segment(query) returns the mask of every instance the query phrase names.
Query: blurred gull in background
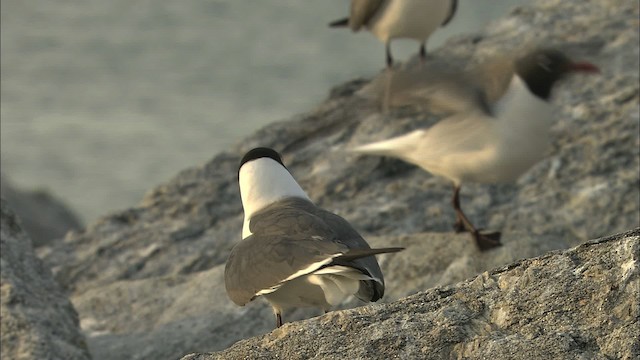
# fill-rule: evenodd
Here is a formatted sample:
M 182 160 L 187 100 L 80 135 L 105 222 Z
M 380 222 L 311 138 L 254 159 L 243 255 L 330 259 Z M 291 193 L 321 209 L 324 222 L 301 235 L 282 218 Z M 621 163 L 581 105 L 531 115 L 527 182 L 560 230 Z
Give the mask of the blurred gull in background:
M 385 44 L 386 56 L 386 63 L 388 68 L 393 67 L 393 57 L 391 51 L 391 40 L 396 39 L 412 39 L 420 42 L 419 56 L 423 62 L 426 57 L 426 43 L 431 34 L 437 29 L 448 24 L 452 19 L 456 12 L 458 4 L 458 0 L 352 0 L 349 17 L 331 22 L 330 27 L 348 27 L 355 32 L 364 26 L 381 41 Z
M 560 51 L 551 49 L 538 49 L 530 52 L 515 61 L 513 68 L 500 66 L 484 67 L 484 78 L 502 79 L 511 72 L 509 85 L 497 101 L 490 101 L 498 93 L 487 94 L 480 79 L 470 76 L 474 71 L 468 73 L 466 77 L 454 72 L 447 75 L 430 67 L 393 72 L 392 83 L 395 88 L 391 93 L 392 103 L 431 102 L 438 108 L 454 113 L 430 128 L 417 130 L 395 138 L 357 147 L 351 150 L 360 153 L 396 157 L 416 165 L 431 173 L 448 178 L 455 184 L 452 202 L 456 215 L 455 230 L 460 231 L 469 231 L 481 250 L 487 250 L 500 245 L 500 232 L 482 233 L 469 220 L 460 207 L 459 193 L 463 182 L 491 183 L 513 181 L 544 157 L 549 144 L 549 130 L 552 124 L 552 108 L 549 102 L 552 88 L 556 82 L 572 72 L 598 72 L 597 66 L 587 63 L 573 62 Z M 493 68 L 495 72 L 491 74 L 486 73 L 488 68 Z

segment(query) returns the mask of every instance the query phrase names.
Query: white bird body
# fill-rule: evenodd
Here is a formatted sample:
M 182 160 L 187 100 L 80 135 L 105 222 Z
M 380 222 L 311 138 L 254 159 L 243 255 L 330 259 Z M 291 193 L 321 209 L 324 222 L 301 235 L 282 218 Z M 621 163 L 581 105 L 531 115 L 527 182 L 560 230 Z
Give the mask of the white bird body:
M 436 31 L 439 27 L 444 26 L 451 20 L 457 9 L 457 0 L 352 0 L 349 17 L 332 22 L 331 27 L 348 27 L 353 31 L 359 31 L 363 26 L 385 44 L 387 67 L 393 67 L 393 59 L 390 47 L 391 40 L 401 38 L 417 40 L 420 44 L 420 57 L 424 62 L 426 55 L 426 43 L 431 34 Z
M 355 148 L 352 151 L 369 154 L 393 156 L 414 164 L 434 174 L 449 178 L 454 184 L 452 204 L 456 213 L 455 231 L 470 231 L 481 251 L 500 246 L 500 232 L 483 234 L 471 223 L 461 209 L 459 195 L 462 182 L 495 183 L 515 180 L 543 157 L 549 146 L 549 131 L 552 124 L 552 109 L 549 102 L 554 84 L 568 74 L 576 72 L 595 73 L 600 71 L 595 65 L 584 62 L 574 62 L 561 52 L 554 49 L 538 49 L 513 62 L 514 71 L 506 90 L 498 100 L 490 104 L 488 91 L 479 91 L 477 79 L 461 77 L 459 73 L 449 76 L 431 77 L 432 82 L 422 74 L 405 73 L 396 80 L 399 91 L 397 95 L 400 104 L 416 102 L 443 106 L 453 111 L 454 115 L 448 117 L 428 129 L 417 130 L 405 135 Z M 490 79 L 503 77 L 486 75 Z
M 386 44 L 391 40 L 401 38 L 413 39 L 423 43 L 427 40 L 432 33 L 445 23 L 450 14 L 452 6 L 451 0 L 387 0 L 381 5 L 379 9 L 366 25 L 369 31 L 373 33 L 380 41 Z
M 338 305 L 358 292 L 360 285 L 360 280 L 375 280 L 359 271 L 345 266 L 333 266 L 321 269 L 309 274 L 294 277 L 292 280 L 287 281 L 275 291 L 262 294 L 277 312 L 281 312 L 286 309 L 297 307 L 314 307 L 322 309 L 326 311 L 333 307 Z
M 445 119 L 426 130 L 417 130 L 399 137 L 358 147 L 352 150 L 356 152 L 397 157 L 414 164 L 434 174 L 449 178 L 457 185 L 466 182 L 491 183 L 513 181 L 543 157 L 548 147 L 549 139 L 548 132 L 552 123 L 551 110 L 549 103 L 533 95 L 518 76 L 514 75 L 506 93 L 495 107 L 495 117 L 479 110 L 456 114 Z

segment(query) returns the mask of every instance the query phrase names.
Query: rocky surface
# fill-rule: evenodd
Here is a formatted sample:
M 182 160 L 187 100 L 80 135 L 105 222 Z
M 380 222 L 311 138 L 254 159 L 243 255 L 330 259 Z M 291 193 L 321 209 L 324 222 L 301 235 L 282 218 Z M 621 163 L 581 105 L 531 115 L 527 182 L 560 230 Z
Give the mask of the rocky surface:
M 452 184 L 399 161 L 351 155 L 345 149 L 434 123 L 439 117 L 412 107 L 399 108 L 383 114 L 378 103 L 354 95 L 369 80 L 355 80 L 333 89 L 328 99 L 311 112 L 266 127 L 200 167 L 186 169 L 170 181 L 150 191 L 139 205 L 101 218 L 86 229 L 37 250 L 67 289 L 80 315 L 92 354 L 98 359 L 176 358 L 187 353 L 220 350 L 243 338 L 265 333 L 273 329 L 273 315 L 261 301 L 243 308 L 233 306 L 223 291 L 222 267 L 233 244 L 241 236 L 242 210 L 236 181 L 238 161 L 244 152 L 256 146 L 270 146 L 283 153 L 285 163 L 316 203 L 345 217 L 376 246 L 406 245 L 410 250 L 380 258 L 388 286 L 386 302 L 436 286 L 451 284 L 525 257 L 537 256 L 551 250 L 573 247 L 591 239 L 639 227 L 640 206 L 638 149 L 640 145 L 638 17 L 638 2 L 606 0 L 571 1 L 538 0 L 474 35 L 455 38 L 431 55 L 467 67 L 499 55 L 541 42 L 561 45 L 576 57 L 596 63 L 602 70 L 602 76 L 576 76 L 561 84 L 555 91 L 556 123 L 551 132 L 553 146 L 547 157 L 513 184 L 466 186 L 462 192 L 463 206 L 469 217 L 481 227 L 503 230 L 503 247 L 481 254 L 467 235 L 452 233 L 453 212 L 449 203 Z M 318 314 L 310 310 L 284 314 L 286 322 Z M 468 352 L 480 344 L 469 344 Z M 460 335 L 451 331 L 452 341 Z
M 452 286 L 434 288 L 392 303 L 333 312 L 321 317 L 285 325 L 269 334 L 239 342 L 225 351 L 214 354 L 190 354 L 182 360 L 242 359 L 526 359 L 637 359 L 640 355 L 640 303 L 640 228 L 627 233 L 586 243 L 570 250 L 554 252 L 541 257 L 521 261 L 490 271 Z
M 31 359 L 90 359 L 88 348 L 79 326 L 78 316 L 71 303 L 54 279 L 49 269 L 35 255 L 29 238 L 21 228 L 15 215 L 4 200 L 0 200 L 0 260 L 0 300 L 1 326 L 0 337 L 1 341 L 0 354 L 2 359 L 26 360 Z
M 64 204 L 58 199 L 46 191 L 41 190 L 31 191 L 27 191 L 16 188 L 7 178 L 3 173 L 0 177 L 0 196 L 6 200 L 8 204 L 20 218 L 22 226 L 32 240 L 33 246 L 37 247 L 45 244 L 55 239 L 64 237 L 67 232 L 74 230 L 79 230 L 83 227 L 77 216 Z
M 82 327 L 88 336 L 91 349 L 96 358 L 118 359 L 123 358 L 142 359 L 182 356 L 190 349 L 224 349 L 240 339 L 268 332 L 274 329 L 274 317 L 271 309 L 264 301 L 256 301 L 245 307 L 238 307 L 228 299 L 224 287 L 224 264 L 203 271 L 186 275 L 173 275 L 135 280 L 122 280 L 80 292 L 73 296 L 73 302 L 82 317 Z M 419 234 L 368 238 L 372 247 L 401 246 L 407 248 L 403 253 L 378 256 L 387 284 L 384 301 L 391 301 L 437 285 L 451 284 L 472 277 L 485 270 L 499 267 L 516 259 L 530 257 L 556 247 L 561 247 L 567 243 L 550 245 L 551 239 L 540 237 L 528 237 L 524 234 L 516 235 L 520 240 L 530 242 L 529 246 L 519 246 L 514 242 L 494 251 L 488 256 L 478 251 L 466 234 L 454 235 L 443 233 L 417 233 Z M 285 313 L 284 320 L 289 322 L 321 314 L 318 310 L 299 310 Z M 356 300 L 341 306 L 347 308 L 363 304 Z

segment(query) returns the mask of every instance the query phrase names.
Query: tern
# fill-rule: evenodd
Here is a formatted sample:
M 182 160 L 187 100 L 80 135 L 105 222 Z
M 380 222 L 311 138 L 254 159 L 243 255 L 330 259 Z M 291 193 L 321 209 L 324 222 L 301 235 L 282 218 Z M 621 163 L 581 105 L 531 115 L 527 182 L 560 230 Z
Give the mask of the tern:
M 374 255 L 399 251 L 403 248 L 389 248 L 371 249 L 367 243 L 347 221 L 340 216 L 315 206 L 284 165 L 280 156 L 275 150 L 268 148 L 257 148 L 248 152 L 241 161 L 239 169 L 239 184 L 244 213 L 244 222 L 241 241 L 232 249 L 225 268 L 225 284 L 228 295 L 235 304 L 242 306 L 261 295 L 272 305 L 276 318 L 276 327 L 282 326 L 282 310 L 294 307 L 316 307 L 326 311 L 353 295 L 366 302 L 373 302 L 382 298 L 385 288 L 383 276 Z

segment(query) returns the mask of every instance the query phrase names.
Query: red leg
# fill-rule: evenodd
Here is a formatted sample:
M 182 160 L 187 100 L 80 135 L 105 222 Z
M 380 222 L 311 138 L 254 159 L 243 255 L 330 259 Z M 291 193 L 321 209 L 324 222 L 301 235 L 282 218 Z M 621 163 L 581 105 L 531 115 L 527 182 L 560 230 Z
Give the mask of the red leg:
M 454 226 L 456 229 L 460 226 L 466 228 L 466 230 L 470 232 L 480 250 L 483 251 L 491 249 L 496 247 L 501 246 L 500 239 L 501 235 L 500 232 L 486 233 L 480 233 L 478 229 L 470 222 L 460 207 L 459 194 L 461 186 L 455 184 L 454 189 L 454 194 L 452 200 L 453 207 L 456 212 L 457 219 Z

